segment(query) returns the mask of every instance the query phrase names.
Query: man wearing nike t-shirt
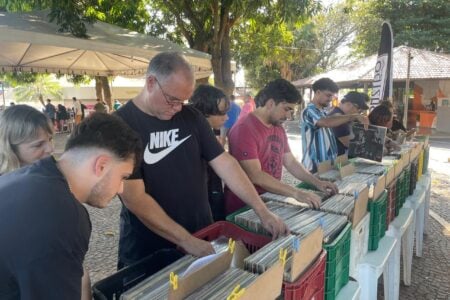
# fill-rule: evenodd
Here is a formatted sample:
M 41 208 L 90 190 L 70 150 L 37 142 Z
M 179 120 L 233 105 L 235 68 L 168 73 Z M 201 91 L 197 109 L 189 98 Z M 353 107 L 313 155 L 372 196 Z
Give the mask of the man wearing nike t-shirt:
M 125 120 L 141 137 L 145 150 L 143 160 L 140 166 L 125 184 L 122 196 L 123 206 L 121 214 L 121 227 L 119 249 L 119 267 L 128 265 L 160 249 L 181 246 L 189 253 L 200 257 L 215 252 L 209 243 L 193 237 L 192 233 L 212 223 L 211 211 L 208 202 L 206 165 L 202 162 L 206 161 L 231 189 L 257 212 L 264 225 L 275 237 L 287 233 L 287 228 L 281 219 L 270 212 L 259 197 L 251 183 L 235 159 L 225 152 L 217 141 L 206 120 L 195 108 L 183 105 L 193 92 L 195 82 L 193 72 L 184 57 L 177 53 L 171 52 L 157 54 L 150 62 L 147 72 L 145 85 L 141 93 L 118 110 L 117 114 Z

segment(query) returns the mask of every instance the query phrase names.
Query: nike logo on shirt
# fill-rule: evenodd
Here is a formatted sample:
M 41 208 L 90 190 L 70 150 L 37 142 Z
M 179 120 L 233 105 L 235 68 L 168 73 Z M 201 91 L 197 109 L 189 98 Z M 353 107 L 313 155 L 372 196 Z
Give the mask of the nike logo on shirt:
M 154 164 L 158 162 L 164 158 L 190 137 L 190 135 L 181 140 L 177 140 L 178 134 L 179 129 L 173 129 L 168 131 L 156 132 L 150 134 L 150 140 L 145 148 L 144 155 L 144 161 L 148 164 Z M 149 151 L 154 149 L 163 148 L 163 147 L 167 147 L 159 152 L 153 153 Z

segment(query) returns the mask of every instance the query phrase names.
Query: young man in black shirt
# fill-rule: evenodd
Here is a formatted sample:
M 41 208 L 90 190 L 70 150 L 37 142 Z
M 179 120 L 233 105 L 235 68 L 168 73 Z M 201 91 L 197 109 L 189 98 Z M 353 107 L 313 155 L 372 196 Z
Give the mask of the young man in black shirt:
M 91 230 L 91 225 L 88 213 L 83 204 L 104 208 L 116 194 L 122 192 L 124 180 L 132 173 L 134 167 L 141 155 L 141 146 L 139 138 L 123 121 L 116 117 L 104 114 L 95 114 L 82 122 L 74 131 L 67 142 L 65 151 L 59 160 L 49 157 L 0 177 L 0 193 L 2 197 L 0 204 L 0 299 L 81 299 L 81 279 L 83 275 L 83 263 L 88 247 Z

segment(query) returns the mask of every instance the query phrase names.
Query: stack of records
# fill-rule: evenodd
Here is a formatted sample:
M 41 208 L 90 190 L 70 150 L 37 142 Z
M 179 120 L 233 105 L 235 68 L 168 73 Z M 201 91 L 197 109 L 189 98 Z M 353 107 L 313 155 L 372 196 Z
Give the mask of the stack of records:
M 284 280 L 291 282 L 292 280 L 290 273 L 291 264 L 292 256 L 292 251 L 294 239 L 298 238 L 293 235 L 289 235 L 271 242 L 253 254 L 247 257 L 244 261 L 244 269 L 254 273 L 262 274 L 263 273 L 279 260 L 280 249 L 287 250 L 285 273 L 284 274 Z
M 362 162 L 354 162 L 355 170 L 357 173 L 370 174 L 376 175 L 380 176 L 384 174 L 387 168 L 383 165 L 378 163 L 377 164 Z
M 371 174 L 365 174 L 355 173 L 350 175 L 343 178 L 340 182 L 336 183 L 338 185 L 338 189 L 340 185 L 347 186 L 348 184 L 355 183 L 365 184 L 368 187 L 370 187 L 377 184 L 379 177 L 379 176 Z M 344 193 L 340 191 L 339 189 L 339 193 Z M 353 194 L 353 190 L 352 192 L 349 194 Z
M 270 235 L 270 233 L 264 229 L 259 218 L 256 213 L 252 208 L 248 210 L 236 215 L 234 220 L 236 224 L 243 226 L 249 229 L 250 231 L 266 235 Z M 266 203 L 267 208 L 272 212 L 277 215 L 284 220 L 288 219 L 288 218 L 299 213 L 305 209 L 297 206 L 276 202 L 271 201 Z
M 143 281 L 134 287 L 125 292 L 121 296 L 121 300 L 137 299 L 142 300 L 146 299 L 150 300 L 159 299 L 164 300 L 168 298 L 169 282 L 169 277 L 171 272 L 174 272 L 176 274 L 180 274 L 186 270 L 197 258 L 189 255 L 186 255 Z
M 327 243 L 331 242 L 341 231 L 347 223 L 348 218 L 346 216 L 333 214 L 320 211 L 308 210 L 309 211 L 304 211 L 299 214 L 292 217 L 285 221 L 292 234 L 298 235 L 299 237 L 303 237 L 311 233 L 320 226 L 322 226 L 324 239 L 324 242 Z
M 261 199 L 265 202 L 267 202 L 271 201 L 285 203 L 289 204 L 302 206 L 306 207 L 310 207 L 308 205 L 302 202 L 300 202 L 293 198 L 267 192 L 260 195 Z M 329 197 L 327 194 L 320 191 L 309 190 L 305 189 L 300 189 L 303 190 L 303 191 L 313 193 L 320 197 L 322 201 L 328 198 Z
M 339 194 L 344 194 L 351 195 L 355 196 L 363 191 L 367 187 L 366 183 L 356 182 L 352 182 L 345 177 L 344 178 L 344 179 L 340 181 L 336 182 L 336 184 L 338 188 Z
M 331 181 L 332 182 L 336 181 L 340 179 L 340 174 L 339 170 L 332 169 L 320 174 L 318 174 L 319 179 L 327 181 Z
M 320 209 L 321 211 L 344 215 L 348 217 L 350 216 L 354 208 L 355 200 L 355 196 L 351 195 L 336 194 L 331 197 L 321 204 Z
M 334 239 L 335 234 L 340 232 L 340 231 L 346 224 L 347 220 L 346 216 L 331 214 L 319 211 L 310 210 L 280 203 L 272 202 L 265 203 L 270 211 L 282 218 L 292 233 L 299 236 L 306 236 L 320 226 L 322 226 L 324 233 L 324 241 L 327 242 L 330 240 Z M 236 224 L 243 226 L 254 232 L 269 235 L 269 234 L 263 227 L 258 217 L 252 208 L 235 216 L 235 220 Z
M 213 279 L 190 295 L 189 297 L 185 298 L 189 300 L 208 299 L 226 299 L 238 285 L 242 288 L 249 286 L 257 277 L 257 275 L 237 268 L 231 268 L 226 271 Z

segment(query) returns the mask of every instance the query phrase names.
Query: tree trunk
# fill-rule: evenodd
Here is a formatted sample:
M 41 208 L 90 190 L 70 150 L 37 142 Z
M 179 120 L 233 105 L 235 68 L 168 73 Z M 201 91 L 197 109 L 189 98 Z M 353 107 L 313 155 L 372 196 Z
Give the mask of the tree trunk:
M 110 108 L 110 112 L 112 108 L 112 101 L 111 97 L 112 97 L 111 91 L 108 79 L 106 76 L 101 76 L 101 81 L 104 98 L 104 100 L 109 108 Z
M 103 101 L 103 96 L 102 87 L 101 76 L 95 76 L 95 83 L 96 97 L 102 101 Z
M 225 33 L 224 34 L 221 45 L 221 63 L 222 85 L 222 89 L 228 97 L 233 93 L 234 89 L 234 83 L 232 77 L 231 63 L 230 42 L 230 32 L 229 27 L 230 26 L 226 25 Z

